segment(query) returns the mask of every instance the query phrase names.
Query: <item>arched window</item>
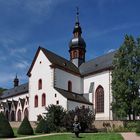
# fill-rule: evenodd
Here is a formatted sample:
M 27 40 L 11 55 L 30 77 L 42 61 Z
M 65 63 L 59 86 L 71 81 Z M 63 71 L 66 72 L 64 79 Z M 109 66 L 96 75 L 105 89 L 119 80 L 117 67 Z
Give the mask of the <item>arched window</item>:
M 11 121 L 15 121 L 15 112 L 13 110 L 11 113 Z
M 68 81 L 68 91 L 72 92 L 72 82 L 70 81 Z
M 96 90 L 95 97 L 95 101 L 96 113 L 103 113 L 104 111 L 104 90 L 102 86 L 98 86 Z
M 5 116 L 6 115 L 7 120 L 9 120 L 9 113 L 7 109 Z
M 29 115 L 28 111 L 28 110 L 29 109 L 25 108 L 24 113 L 24 118 L 26 116 L 28 119 L 28 113 Z
M 38 88 L 39 90 L 42 89 L 42 79 L 39 79 L 38 84 Z
M 17 115 L 17 121 L 21 121 L 21 110 L 19 108 Z
M 36 94 L 34 101 L 34 106 L 37 107 L 38 107 L 38 96 Z
M 74 51 L 74 58 L 77 58 L 77 51 Z
M 45 106 L 46 104 L 46 96 L 43 92 L 42 97 L 42 106 Z

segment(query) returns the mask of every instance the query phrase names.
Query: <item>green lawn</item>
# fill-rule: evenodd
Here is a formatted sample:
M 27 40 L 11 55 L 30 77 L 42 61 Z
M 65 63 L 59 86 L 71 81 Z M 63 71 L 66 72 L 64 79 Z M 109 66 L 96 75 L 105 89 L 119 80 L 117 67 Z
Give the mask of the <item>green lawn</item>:
M 15 137 L 23 137 L 30 136 L 28 135 L 23 135 L 17 134 L 17 130 L 19 130 L 17 128 L 13 128 L 14 133 Z M 42 135 L 40 134 L 35 133 L 34 135 L 30 135 L 31 136 L 38 135 Z
M 82 138 L 77 138 L 73 135 L 75 134 L 63 134 L 51 136 L 47 136 L 36 138 L 31 138 L 25 140 L 80 140 L 78 139 L 85 140 L 123 140 L 122 136 L 120 134 L 114 133 L 104 133 L 106 134 L 101 133 L 95 134 L 88 133 L 86 134 L 80 134 L 80 137 Z

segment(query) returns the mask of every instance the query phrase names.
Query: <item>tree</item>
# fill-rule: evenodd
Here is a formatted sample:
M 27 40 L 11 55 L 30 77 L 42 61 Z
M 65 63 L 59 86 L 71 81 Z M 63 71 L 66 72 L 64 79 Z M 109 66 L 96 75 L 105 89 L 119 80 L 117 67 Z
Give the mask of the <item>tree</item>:
M 3 91 L 7 90 L 5 89 L 0 87 L 0 95 Z
M 30 123 L 27 117 L 25 116 L 19 128 L 18 129 L 17 133 L 23 135 L 33 135 L 34 131 L 33 133 L 33 128 L 32 128 Z
M 49 131 L 48 127 L 47 122 L 46 120 L 42 118 L 39 122 L 36 128 L 35 132 L 38 133 L 48 133 Z
M 81 127 L 81 131 L 83 132 L 87 129 L 91 129 L 92 127 L 93 122 L 95 119 L 95 115 L 93 111 L 91 110 L 89 109 L 91 108 L 80 107 L 82 108 L 77 107 L 77 108 L 74 109 L 76 110 L 71 110 L 67 112 L 63 121 L 64 121 L 64 125 L 68 131 L 71 130 L 72 130 L 74 121 L 75 114 L 76 115 L 78 116 L 78 120 L 80 123 Z
M 45 120 L 47 120 L 47 124 L 48 124 L 49 131 L 59 131 L 59 128 L 63 127 L 63 119 L 66 113 L 66 112 L 62 106 L 56 105 L 51 105 L 47 107 L 46 110 L 47 111 L 46 115 Z
M 10 125 L 8 121 L 5 117 L 3 113 L 1 111 L 0 116 L 0 138 L 10 138 L 14 137 L 14 133 L 11 126 Z
M 112 79 L 112 89 L 113 97 L 112 108 L 113 112 L 117 118 L 122 119 L 126 119 L 127 115 L 128 116 L 130 121 L 132 119 L 135 120 L 136 114 L 137 116 L 140 112 L 140 97 L 139 95 L 140 81 L 140 39 L 137 40 L 139 41 L 135 41 L 132 36 L 127 36 L 126 34 L 124 42 L 117 52 L 114 58 L 113 64 Z M 133 116 L 133 118 L 130 117 Z

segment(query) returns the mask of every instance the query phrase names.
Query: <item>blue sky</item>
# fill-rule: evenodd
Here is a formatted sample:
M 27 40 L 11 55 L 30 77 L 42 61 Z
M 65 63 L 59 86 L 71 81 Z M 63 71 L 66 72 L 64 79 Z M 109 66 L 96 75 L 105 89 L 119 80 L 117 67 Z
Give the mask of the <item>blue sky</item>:
M 39 45 L 40 46 L 44 47 L 68 59 L 69 59 L 68 46 L 69 41 L 72 37 L 72 33 L 75 21 L 76 7 L 78 6 L 80 10 L 80 24 L 83 31 L 82 35 L 86 42 L 87 46 L 86 60 L 92 59 L 98 56 L 102 55 L 118 48 L 122 44 L 125 34 L 133 35 L 135 38 L 140 37 L 140 16 L 139 18 L 140 10 L 140 0 L 0 0 L 0 87 L 9 88 L 13 86 L 13 79 L 17 73 L 20 80 L 20 83 L 24 83 L 28 81 L 28 77 L 26 75 L 37 49 Z

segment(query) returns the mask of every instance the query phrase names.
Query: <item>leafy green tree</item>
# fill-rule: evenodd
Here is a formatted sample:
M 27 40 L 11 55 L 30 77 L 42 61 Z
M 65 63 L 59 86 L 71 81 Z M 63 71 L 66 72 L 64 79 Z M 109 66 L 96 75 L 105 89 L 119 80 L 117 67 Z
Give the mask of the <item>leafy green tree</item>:
M 140 112 L 140 93 L 139 95 L 140 81 L 140 40 L 139 38 L 136 42 L 132 36 L 127 36 L 126 34 L 124 42 L 117 52 L 114 58 L 113 65 L 114 68 L 112 72 L 112 89 L 113 97 L 112 108 L 113 112 L 117 118 L 122 119 L 126 119 L 127 116 L 129 116 L 129 120 L 133 119 L 134 121 L 137 114 L 138 115 Z M 130 117 L 133 116 L 133 118 Z
M 140 122 L 138 122 L 137 125 L 136 129 L 136 133 L 140 133 Z
M 11 126 L 10 125 L 8 121 L 5 117 L 3 113 L 1 111 L 0 116 L 0 138 L 10 138 L 14 137 L 14 133 Z
M 46 114 L 45 120 L 47 120 L 48 127 L 50 131 L 59 131 L 60 128 L 63 127 L 63 119 L 66 113 L 66 112 L 63 107 L 58 105 L 53 105 L 53 104 L 49 106 L 46 108 L 47 113 Z
M 25 116 L 19 128 L 18 129 L 17 133 L 23 135 L 33 135 L 34 134 L 33 129 L 31 126 L 31 125 L 27 117 Z
M 80 123 L 81 127 L 81 131 L 83 132 L 87 129 L 91 129 L 92 127 L 92 125 L 95 119 L 95 115 L 93 111 L 88 108 L 82 107 L 81 108 L 77 107 L 77 108 L 74 109 L 76 110 L 72 110 L 68 111 L 64 118 L 63 123 L 64 121 L 64 125 L 68 131 L 73 129 L 74 118 L 76 114 L 78 116 L 78 120 Z
M 5 89 L 0 87 L 0 95 L 3 91 L 7 90 Z
M 48 127 L 47 122 L 46 120 L 42 118 L 39 122 L 36 128 L 35 132 L 38 133 L 48 133 L 49 131 Z

